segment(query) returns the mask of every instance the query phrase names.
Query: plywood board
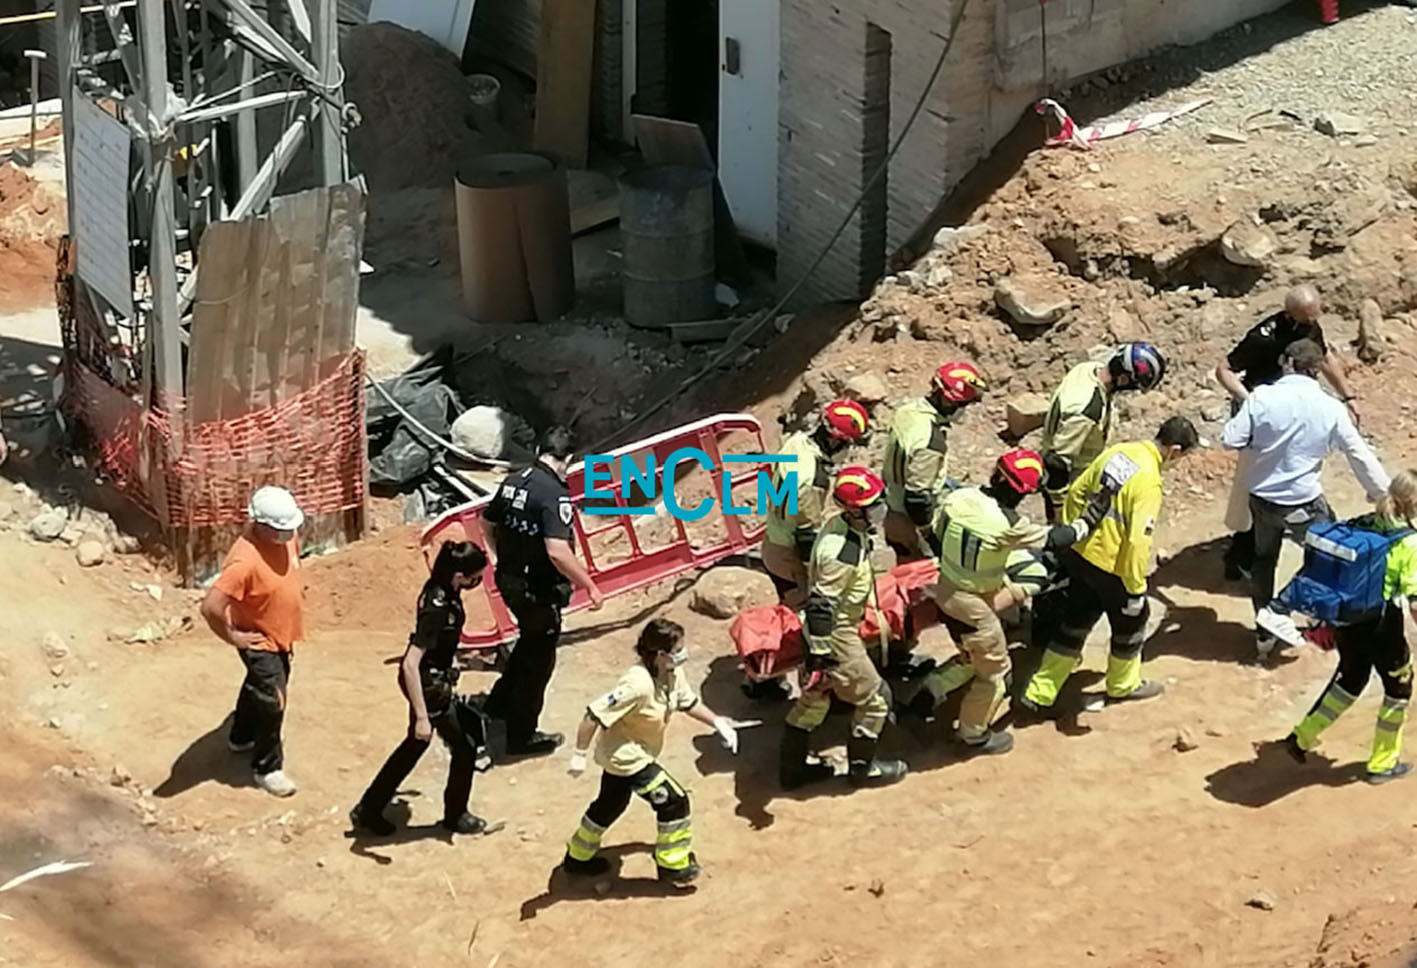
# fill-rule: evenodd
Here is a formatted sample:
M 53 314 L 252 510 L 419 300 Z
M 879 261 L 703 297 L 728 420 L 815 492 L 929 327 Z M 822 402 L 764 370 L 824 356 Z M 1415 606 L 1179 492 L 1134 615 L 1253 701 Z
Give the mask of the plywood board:
M 596 0 L 543 0 L 539 39 L 534 144 L 537 149 L 558 155 L 569 168 L 584 168 L 587 162 L 595 28 Z
M 73 232 L 77 245 L 77 274 L 119 314 L 130 319 L 133 315 L 128 212 L 128 179 L 130 159 L 130 135 L 128 129 L 75 88 L 74 95 L 74 144 L 72 155 Z

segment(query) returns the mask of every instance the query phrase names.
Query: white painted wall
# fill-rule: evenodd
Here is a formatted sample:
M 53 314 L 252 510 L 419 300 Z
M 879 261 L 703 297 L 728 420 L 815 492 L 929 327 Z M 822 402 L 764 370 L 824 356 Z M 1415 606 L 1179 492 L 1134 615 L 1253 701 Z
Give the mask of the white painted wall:
M 371 0 L 368 22 L 392 22 L 424 34 L 434 39 L 458 56 L 462 56 L 476 0 Z
M 720 0 L 719 176 L 739 233 L 751 241 L 774 248 L 777 242 L 777 190 L 780 45 L 780 4 L 774 0 Z M 729 73 L 726 57 L 727 39 L 738 42 L 740 53 L 737 75 Z

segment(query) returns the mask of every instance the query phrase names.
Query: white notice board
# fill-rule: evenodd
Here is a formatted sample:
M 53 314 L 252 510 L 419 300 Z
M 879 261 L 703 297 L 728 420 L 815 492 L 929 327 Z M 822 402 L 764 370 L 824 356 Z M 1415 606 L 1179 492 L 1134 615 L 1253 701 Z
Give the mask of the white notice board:
M 132 279 L 129 256 L 128 183 L 130 156 L 130 135 L 127 127 L 102 110 L 76 88 L 74 92 L 74 143 L 69 176 L 73 186 L 72 234 L 75 241 L 78 275 L 119 314 L 132 318 Z

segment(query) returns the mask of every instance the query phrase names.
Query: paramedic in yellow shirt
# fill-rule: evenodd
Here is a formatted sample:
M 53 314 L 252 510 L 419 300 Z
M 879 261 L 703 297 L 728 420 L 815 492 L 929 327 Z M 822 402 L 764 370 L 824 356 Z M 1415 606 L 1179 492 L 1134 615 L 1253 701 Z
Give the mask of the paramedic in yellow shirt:
M 569 841 L 562 867 L 569 875 L 596 876 L 608 871 L 608 862 L 598 854 L 605 831 L 623 814 L 633 793 L 651 805 L 659 822 L 654 854 L 660 881 L 679 888 L 691 884 L 701 872 L 692 849 L 692 828 L 689 797 L 683 786 L 657 762 L 671 715 L 680 711 L 715 730 L 728 750 L 736 754 L 738 741 L 735 725 L 703 704 L 685 679 L 682 666 L 687 657 L 681 625 L 665 619 L 650 620 L 635 645 L 639 661 L 625 672 L 613 690 L 590 703 L 578 731 L 569 771 L 574 777 L 584 773 L 590 744 L 599 735 L 593 759 L 603 770 L 598 797 L 591 803 Z
M 1118 444 L 1104 451 L 1068 489 L 1064 518 L 1076 518 L 1099 493 L 1111 493 L 1110 509 L 1088 537 L 1061 554 L 1061 565 L 1070 582 L 1061 605 L 1061 626 L 1053 633 L 1040 666 L 1028 684 L 1020 704 L 1028 713 L 1043 714 L 1051 710 L 1061 687 L 1080 662 L 1083 643 L 1103 613 L 1107 615 L 1111 631 L 1111 647 L 1105 683 L 1107 699 L 1115 702 L 1153 698 L 1165 691 L 1162 683 L 1142 680 L 1141 655 L 1148 615 L 1147 587 L 1153 537 L 1162 502 L 1162 467 L 1196 449 L 1200 439 L 1194 425 L 1185 417 L 1173 417 L 1163 423 L 1154 441 Z

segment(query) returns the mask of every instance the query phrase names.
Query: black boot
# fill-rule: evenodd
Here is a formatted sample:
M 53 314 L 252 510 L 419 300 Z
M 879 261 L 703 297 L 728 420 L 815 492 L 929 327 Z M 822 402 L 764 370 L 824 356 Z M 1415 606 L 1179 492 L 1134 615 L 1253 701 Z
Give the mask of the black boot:
M 848 741 L 849 779 L 854 787 L 874 787 L 891 785 L 904 779 L 908 772 L 908 766 L 901 760 L 878 760 L 875 755 L 878 741 L 867 737 L 853 737 Z
M 385 818 L 380 811 L 375 811 L 367 808 L 362 804 L 358 804 L 350 812 L 349 817 L 353 828 L 357 831 L 361 830 L 380 837 L 388 837 L 396 832 L 396 826 Z
M 784 731 L 780 753 L 780 783 L 784 790 L 793 790 L 834 776 L 834 771 L 829 765 L 821 763 L 809 764 L 807 758 L 810 732 L 787 725 Z
M 605 857 L 595 856 L 586 860 L 578 860 L 566 854 L 560 867 L 569 875 L 576 877 L 592 877 L 604 875 L 610 871 L 610 863 Z

